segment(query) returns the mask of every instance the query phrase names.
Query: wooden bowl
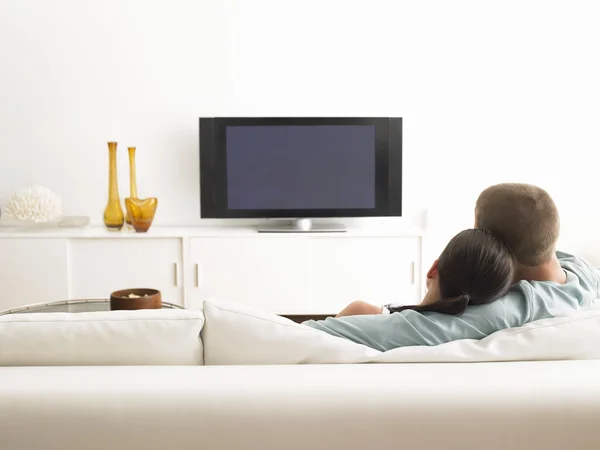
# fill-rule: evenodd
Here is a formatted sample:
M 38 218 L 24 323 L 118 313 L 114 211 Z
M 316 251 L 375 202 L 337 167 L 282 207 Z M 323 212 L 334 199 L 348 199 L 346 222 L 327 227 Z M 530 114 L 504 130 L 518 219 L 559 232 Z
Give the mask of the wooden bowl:
M 113 292 L 110 297 L 110 310 L 128 310 L 151 309 L 162 309 L 162 303 L 161 292 L 155 289 L 139 288 L 135 288 L 131 289 L 126 289 Z

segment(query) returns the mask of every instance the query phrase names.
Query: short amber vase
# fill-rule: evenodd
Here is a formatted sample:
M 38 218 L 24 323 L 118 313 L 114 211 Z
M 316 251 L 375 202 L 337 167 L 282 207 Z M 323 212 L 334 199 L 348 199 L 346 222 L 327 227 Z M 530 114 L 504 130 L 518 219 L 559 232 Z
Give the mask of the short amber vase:
M 136 198 L 126 198 L 125 201 L 127 211 L 131 221 L 131 224 L 136 232 L 147 232 L 153 221 L 158 203 L 157 198 L 138 199 Z
M 109 183 L 108 202 L 104 212 L 104 221 L 106 228 L 110 231 L 119 231 L 123 227 L 124 221 L 124 215 L 119 198 L 117 174 L 117 142 L 108 142 L 109 156 Z

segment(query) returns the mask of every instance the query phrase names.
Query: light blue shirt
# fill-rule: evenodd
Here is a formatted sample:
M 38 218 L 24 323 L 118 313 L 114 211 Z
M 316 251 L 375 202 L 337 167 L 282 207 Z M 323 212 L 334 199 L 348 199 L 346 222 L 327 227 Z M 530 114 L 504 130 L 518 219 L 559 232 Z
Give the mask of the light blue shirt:
M 400 347 L 424 345 L 432 346 L 460 339 L 480 339 L 502 329 L 517 327 L 536 320 L 554 317 L 561 314 L 592 306 L 600 296 L 600 272 L 583 260 L 567 253 L 556 252 L 558 259 L 567 276 L 566 285 L 548 281 L 521 281 L 512 286 L 506 295 L 487 305 L 469 306 L 463 314 L 456 316 L 433 312 L 419 312 L 408 310 L 388 315 L 363 315 L 304 322 L 304 325 L 362 344 L 381 351 L 385 351 Z

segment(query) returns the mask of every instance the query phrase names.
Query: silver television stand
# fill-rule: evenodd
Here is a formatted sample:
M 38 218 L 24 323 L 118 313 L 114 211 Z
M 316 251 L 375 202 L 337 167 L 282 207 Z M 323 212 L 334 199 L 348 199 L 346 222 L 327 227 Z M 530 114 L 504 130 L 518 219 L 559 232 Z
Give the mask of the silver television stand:
M 347 231 L 344 225 L 332 223 L 313 223 L 311 219 L 297 219 L 290 222 L 288 221 L 282 221 L 278 220 L 273 223 L 262 225 L 258 227 L 258 232 L 261 233 L 339 233 Z

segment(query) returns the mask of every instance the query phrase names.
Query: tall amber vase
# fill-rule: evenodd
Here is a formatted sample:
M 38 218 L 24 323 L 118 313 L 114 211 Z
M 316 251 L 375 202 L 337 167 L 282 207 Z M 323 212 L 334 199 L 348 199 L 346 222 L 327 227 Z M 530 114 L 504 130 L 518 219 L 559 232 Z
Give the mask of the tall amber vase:
M 109 154 L 109 193 L 108 203 L 104 212 L 104 221 L 105 225 L 109 231 L 118 231 L 123 227 L 124 221 L 124 214 L 120 202 L 118 190 L 117 171 L 117 142 L 108 142 Z
M 130 194 L 129 198 L 133 199 L 137 199 L 137 189 L 136 172 L 135 157 L 136 147 L 128 147 L 129 160 L 130 178 Z M 126 218 L 126 223 L 131 225 L 131 218 L 128 210 L 127 209 Z

